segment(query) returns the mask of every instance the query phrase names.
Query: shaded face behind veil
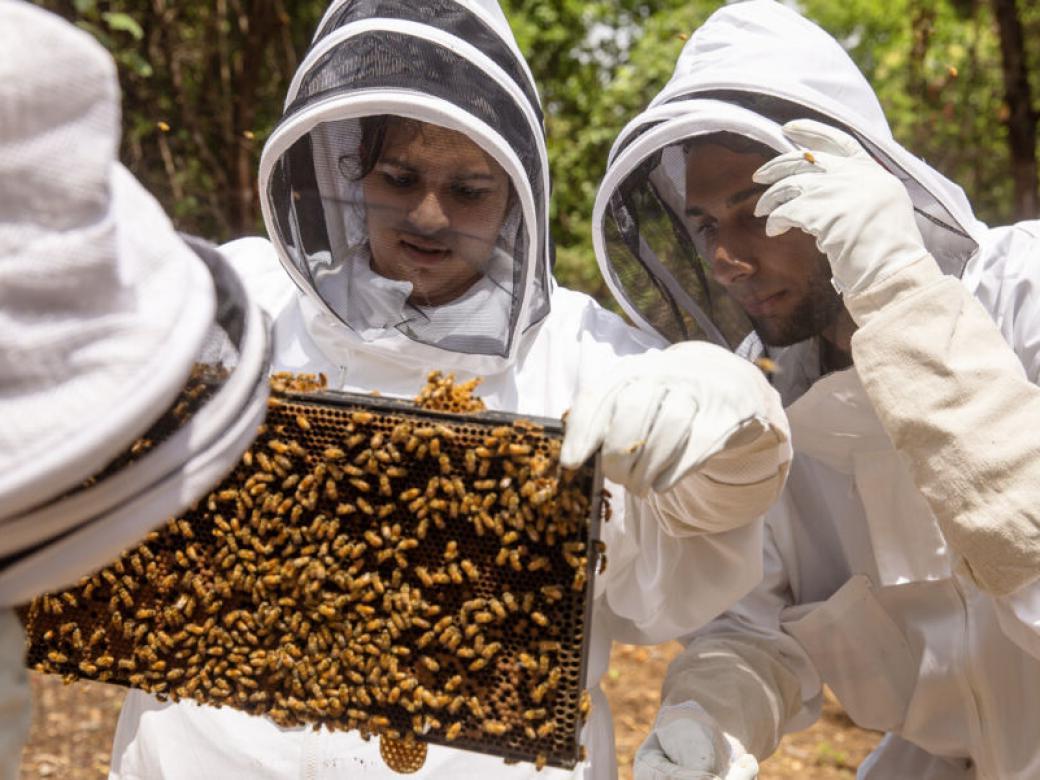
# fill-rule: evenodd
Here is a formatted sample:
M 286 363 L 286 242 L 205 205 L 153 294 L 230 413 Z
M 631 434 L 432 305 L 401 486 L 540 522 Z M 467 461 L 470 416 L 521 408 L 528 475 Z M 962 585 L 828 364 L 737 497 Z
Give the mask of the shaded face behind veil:
M 752 182 L 752 174 L 775 153 L 768 150 L 735 150 L 729 137 L 719 134 L 717 143 L 702 141 L 688 149 L 686 159 L 686 216 L 697 250 L 708 262 L 712 276 L 744 310 L 762 341 L 768 346 L 787 346 L 826 332 L 844 312 L 843 302 L 830 283 L 831 271 L 826 257 L 818 249 L 813 237 L 797 229 L 772 237 L 765 234 L 765 219 L 754 216 L 755 205 L 766 188 Z
M 433 124 L 397 117 L 376 117 L 377 124 L 366 126 L 360 152 L 363 162 L 361 181 L 373 270 L 385 278 L 412 283 L 411 304 L 421 306 L 438 306 L 459 298 L 484 274 L 501 232 L 511 200 L 511 187 L 508 175 L 494 159 L 464 134 Z

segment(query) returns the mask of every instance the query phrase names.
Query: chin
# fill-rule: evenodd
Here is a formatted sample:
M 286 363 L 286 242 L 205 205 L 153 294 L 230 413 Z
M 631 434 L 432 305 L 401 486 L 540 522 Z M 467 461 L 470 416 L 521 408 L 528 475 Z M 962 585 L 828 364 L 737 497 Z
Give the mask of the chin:
M 803 341 L 815 335 L 813 329 L 804 327 L 803 323 L 793 323 L 786 321 L 777 321 L 773 320 L 767 321 L 752 319 L 753 328 L 762 342 L 769 347 L 786 347 Z

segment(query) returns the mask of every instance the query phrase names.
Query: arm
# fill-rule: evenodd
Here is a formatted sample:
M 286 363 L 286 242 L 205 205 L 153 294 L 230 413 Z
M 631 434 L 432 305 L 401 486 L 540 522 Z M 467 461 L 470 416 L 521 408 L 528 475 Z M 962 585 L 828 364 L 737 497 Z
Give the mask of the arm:
M 781 611 L 791 605 L 791 597 L 782 563 L 775 544 L 770 541 L 766 545 L 764 579 L 747 597 L 694 635 L 684 651 L 671 663 L 662 690 L 662 705 L 667 706 L 695 700 L 716 721 L 723 732 L 737 740 L 749 752 L 760 758 L 768 757 L 776 748 L 784 732 L 809 726 L 819 716 L 821 683 L 813 665 L 799 644 L 780 628 Z
M 686 648 L 670 665 L 662 690 L 662 708 L 655 727 L 636 757 L 636 778 L 698 777 L 697 771 L 710 772 L 731 780 L 755 776 L 747 773 L 751 755 L 764 758 L 774 751 L 783 733 L 810 725 L 818 716 L 821 687 L 817 673 L 800 646 L 780 629 L 780 613 L 791 604 L 790 592 L 771 526 L 766 547 L 764 579 L 752 593 L 692 637 Z
M 994 595 L 1008 594 L 1040 577 L 1040 438 L 1032 433 L 1040 416 L 1040 390 L 1027 379 L 1023 366 L 988 314 L 958 280 L 943 275 L 928 255 L 846 301 L 860 328 L 852 339 L 853 356 L 867 393 L 896 448 L 908 456 L 916 484 L 928 502 L 946 538 L 978 585 Z
M 766 233 L 774 236 L 794 226 L 814 236 L 829 259 L 836 287 L 844 293 L 846 306 L 860 328 L 851 340 L 855 365 L 882 424 L 897 449 L 907 456 L 916 484 L 930 506 L 949 545 L 979 587 L 994 595 L 1008 594 L 1040 577 L 1040 446 L 1032 430 L 1040 416 L 1040 390 L 1028 381 L 1020 361 L 985 311 L 956 279 L 944 276 L 925 247 L 914 219 L 913 205 L 902 183 L 879 165 L 847 134 L 818 122 L 803 120 L 786 124 L 784 133 L 813 153 L 794 152 L 777 157 L 755 172 L 755 181 L 771 184 L 756 206 L 756 215 L 768 215 Z
M 602 527 L 602 536 L 607 546 L 609 562 L 605 575 L 597 578 L 597 596 L 609 616 L 611 639 L 634 644 L 653 644 L 683 636 L 706 624 L 745 595 L 760 581 L 762 574 L 762 522 L 759 518 L 734 529 L 709 534 L 672 536 L 660 522 L 647 501 L 626 494 L 620 507 L 615 506 L 614 517 Z
M 615 622 L 610 634 L 618 640 L 641 643 L 658 642 L 686 634 L 703 625 L 747 593 L 761 578 L 761 516 L 780 495 L 791 458 L 788 424 L 778 396 L 755 366 L 716 346 L 698 341 L 620 358 L 606 371 L 586 380 L 569 416 L 561 460 L 566 466 L 581 463 L 599 446 L 606 476 L 625 487 L 623 498 L 615 491 L 614 519 L 602 528 L 611 564 L 598 590 Z

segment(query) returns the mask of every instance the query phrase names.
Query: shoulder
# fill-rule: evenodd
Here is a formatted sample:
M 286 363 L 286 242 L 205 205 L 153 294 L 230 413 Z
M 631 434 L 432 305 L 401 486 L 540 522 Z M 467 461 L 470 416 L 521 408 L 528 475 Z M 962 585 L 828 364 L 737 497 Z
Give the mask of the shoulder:
M 1012 286 L 1018 283 L 1040 281 L 1040 221 L 1026 221 L 1012 225 L 989 229 L 980 243 L 979 256 L 974 262 L 980 267 L 972 273 L 978 278 L 980 297 L 1002 286 Z
M 978 260 L 977 281 L 974 291 L 977 298 L 988 311 L 1007 341 L 1018 354 L 1033 382 L 1040 380 L 1040 221 L 1026 221 L 1014 225 L 990 229 L 983 239 Z
M 231 241 L 220 246 L 220 250 L 242 281 L 248 293 L 266 313 L 275 318 L 294 297 L 295 287 L 287 272 L 283 267 L 271 242 L 260 237 L 248 237 Z
M 591 347 L 595 345 L 609 345 L 617 355 L 640 353 L 653 348 L 662 348 L 668 345 L 657 335 L 642 331 L 629 324 L 618 315 L 605 309 L 589 295 L 556 285 L 552 295 L 550 313 L 544 326 L 556 336 L 570 330 L 574 337 Z

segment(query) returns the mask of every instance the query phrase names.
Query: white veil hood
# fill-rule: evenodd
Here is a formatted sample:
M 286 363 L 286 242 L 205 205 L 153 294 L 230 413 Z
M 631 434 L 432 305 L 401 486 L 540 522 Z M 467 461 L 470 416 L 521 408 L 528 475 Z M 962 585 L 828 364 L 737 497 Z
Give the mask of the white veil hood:
M 491 0 L 439 0 L 418 4 L 405 0 L 335 0 L 327 10 L 287 93 L 284 115 L 265 146 L 260 165 L 261 204 L 269 234 L 284 266 L 306 299 L 304 310 L 311 332 L 335 350 L 370 351 L 408 363 L 488 375 L 508 368 L 548 314 L 552 283 L 548 226 L 549 171 L 540 98 L 501 7 Z M 508 175 L 514 196 L 488 269 L 472 289 L 486 293 L 469 297 L 486 302 L 465 316 L 461 306 L 426 306 L 409 299 L 401 313 L 365 322 L 363 310 L 389 312 L 386 305 L 361 306 L 364 295 L 380 296 L 390 285 L 359 286 L 370 275 L 347 267 L 371 259 L 360 178 L 347 176 L 342 162 L 365 148 L 363 122 L 386 115 L 431 124 L 461 133 L 492 157 Z M 332 284 L 355 285 L 341 295 L 330 295 Z M 345 269 L 339 281 L 329 278 L 338 269 Z M 495 305 L 504 310 L 490 316 Z M 318 284 L 319 269 L 326 278 Z
M 804 16 L 776 0 L 749 0 L 724 7 L 715 13 L 690 37 L 679 57 L 672 77 L 662 91 L 651 101 L 651 106 L 691 97 L 707 92 L 739 92 L 774 97 L 818 112 L 849 129 L 892 172 L 905 181 L 917 206 L 936 219 L 952 222 L 950 226 L 977 244 L 986 226 L 977 220 L 962 188 L 903 147 L 893 137 L 887 119 L 871 85 L 835 38 Z M 952 262 L 943 263 L 942 250 L 935 252 L 927 229 L 922 232 L 946 271 L 953 273 Z M 920 188 L 938 203 L 923 207 L 921 201 L 926 199 Z M 970 276 L 971 270 L 962 266 L 962 272 Z
M 971 291 L 978 285 L 978 249 L 986 226 L 976 219 L 962 189 L 922 160 L 909 153 L 894 139 L 874 90 L 838 42 L 825 31 L 790 8 L 773 0 L 747 0 L 720 9 L 692 34 L 681 53 L 670 81 L 642 112 L 623 129 L 612 148 L 593 211 L 593 239 L 598 263 L 610 289 L 625 311 L 640 326 L 672 341 L 703 337 L 735 350 L 751 327 L 727 301 L 725 290 L 712 281 L 710 266 L 699 253 L 683 218 L 685 159 L 680 147 L 695 136 L 725 131 L 783 152 L 786 141 L 776 142 L 782 123 L 803 116 L 835 124 L 852 133 L 876 160 L 903 182 L 914 204 L 916 219 L 927 247 L 945 273 L 961 277 Z

